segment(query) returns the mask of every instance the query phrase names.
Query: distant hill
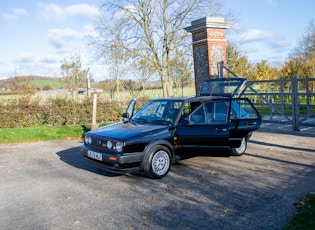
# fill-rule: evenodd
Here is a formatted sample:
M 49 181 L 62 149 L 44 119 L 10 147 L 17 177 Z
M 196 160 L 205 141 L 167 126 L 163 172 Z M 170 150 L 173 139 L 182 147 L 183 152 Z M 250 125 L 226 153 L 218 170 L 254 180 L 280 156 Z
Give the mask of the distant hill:
M 32 88 L 37 91 L 40 90 L 45 90 L 58 89 L 62 88 L 62 86 L 61 82 L 56 79 L 58 78 L 50 77 L 29 75 L 31 76 L 17 76 L 2 80 L 0 80 L 0 89 L 14 91 L 24 86 L 31 88 Z
M 38 80 L 52 79 L 56 79 L 57 78 L 47 76 L 43 76 L 31 75 L 24 75 L 26 76 L 22 76 L 8 77 L 10 78 L 0 80 L 0 84 L 2 84 L 4 82 L 9 82 L 18 80 L 21 81 Z

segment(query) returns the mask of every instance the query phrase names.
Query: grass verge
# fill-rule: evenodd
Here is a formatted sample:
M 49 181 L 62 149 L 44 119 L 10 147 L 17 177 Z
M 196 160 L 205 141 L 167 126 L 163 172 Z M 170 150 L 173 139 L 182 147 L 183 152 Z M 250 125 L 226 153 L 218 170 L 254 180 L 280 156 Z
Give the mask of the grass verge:
M 16 128 L 8 128 L 0 129 L 0 144 L 11 143 L 27 142 L 44 141 L 55 140 L 78 139 L 82 137 L 84 133 L 90 130 L 90 126 L 62 126 L 60 127 L 38 127 Z
M 295 230 L 299 229 L 308 230 L 314 230 L 315 228 L 315 193 L 311 193 L 302 200 L 302 201 L 295 204 L 297 208 L 298 211 L 294 218 L 290 221 L 288 225 L 284 228 L 281 230 Z

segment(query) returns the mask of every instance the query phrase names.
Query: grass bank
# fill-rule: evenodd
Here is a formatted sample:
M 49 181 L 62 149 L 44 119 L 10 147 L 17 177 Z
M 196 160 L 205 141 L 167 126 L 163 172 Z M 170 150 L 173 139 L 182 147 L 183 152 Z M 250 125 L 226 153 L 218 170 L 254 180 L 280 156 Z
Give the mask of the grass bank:
M 80 139 L 87 130 L 88 132 L 91 126 L 62 126 L 58 127 L 37 127 L 15 128 L 6 128 L 0 129 L 0 144 L 10 143 L 29 142 L 41 141 L 75 139 Z

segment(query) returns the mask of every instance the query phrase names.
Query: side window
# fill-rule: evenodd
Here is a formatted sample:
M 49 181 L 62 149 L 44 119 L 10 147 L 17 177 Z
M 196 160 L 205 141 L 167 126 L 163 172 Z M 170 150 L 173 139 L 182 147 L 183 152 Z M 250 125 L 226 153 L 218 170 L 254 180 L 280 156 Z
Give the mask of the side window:
M 186 102 L 184 105 L 184 107 L 182 115 L 183 117 L 187 117 L 191 112 L 191 106 L 189 102 Z
M 213 102 L 213 117 L 211 121 L 212 124 L 222 124 L 227 122 L 228 113 L 229 107 L 229 101 L 215 101 L 217 102 Z
M 213 102 L 210 102 L 206 103 L 202 106 L 201 106 L 196 110 L 191 113 L 190 118 L 190 124 L 223 124 L 227 123 L 227 120 L 229 108 L 229 101 L 217 101 Z
M 187 116 L 195 110 L 195 109 L 202 103 L 198 101 L 196 102 L 186 102 L 184 106 L 183 115 L 185 117 Z
M 190 118 L 190 122 L 188 123 L 193 124 L 206 124 L 206 119 L 205 115 L 204 106 L 200 106 L 200 107 L 191 113 Z
M 248 118 L 250 119 L 254 119 L 258 118 L 258 115 L 256 111 L 250 102 L 246 100 L 242 99 L 235 99 L 232 101 L 231 110 L 231 119 L 244 119 Z

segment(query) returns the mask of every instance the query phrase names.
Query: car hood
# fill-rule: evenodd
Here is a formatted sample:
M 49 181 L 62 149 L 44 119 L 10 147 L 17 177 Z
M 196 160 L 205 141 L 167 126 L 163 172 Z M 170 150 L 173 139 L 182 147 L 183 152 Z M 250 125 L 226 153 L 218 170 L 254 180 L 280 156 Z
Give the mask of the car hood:
M 151 124 L 138 124 L 130 122 L 125 122 L 121 123 L 118 123 L 111 125 L 106 126 L 93 131 L 89 132 L 89 134 L 98 136 L 104 138 L 120 140 L 125 141 L 129 139 L 132 139 L 136 137 L 147 136 L 153 137 L 166 131 L 168 132 L 170 131 L 172 126 L 161 125 Z

